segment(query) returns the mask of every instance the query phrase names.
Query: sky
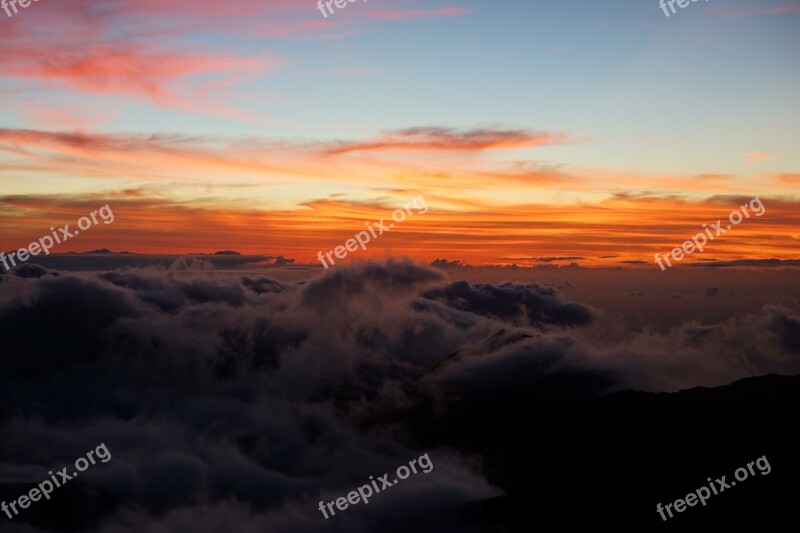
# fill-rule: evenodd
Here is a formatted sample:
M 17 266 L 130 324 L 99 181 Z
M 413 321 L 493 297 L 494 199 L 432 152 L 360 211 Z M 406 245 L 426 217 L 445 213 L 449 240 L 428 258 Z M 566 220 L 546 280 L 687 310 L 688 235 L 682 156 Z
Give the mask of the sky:
M 113 208 L 116 220 L 61 245 L 57 252 L 107 249 L 140 253 L 208 253 L 228 249 L 248 254 L 281 255 L 309 263 L 408 202 L 421 195 L 430 209 L 411 216 L 357 255 L 363 259 L 398 254 L 422 261 L 444 258 L 482 265 L 578 264 L 593 267 L 655 268 L 653 254 L 664 254 L 757 196 L 766 208 L 764 216 L 750 218 L 685 262 L 799 258 L 800 115 L 800 0 L 714 0 L 692 3 L 667 17 L 655 1 L 357 1 L 324 16 L 312 0 L 172 1 L 36 2 L 12 15 L 0 14 L 0 250 L 15 250 L 106 204 Z
M 662 521 L 654 507 L 678 499 L 697 480 L 729 476 L 761 454 L 776 470 L 674 520 L 737 525 L 782 520 L 796 499 L 798 387 L 800 368 L 800 0 L 697 0 L 666 14 L 655 0 L 353 0 L 322 14 L 315 0 L 38 0 L 25 7 L 0 0 L 0 430 L 0 503 L 20 502 L 1 531 L 184 532 L 528 531 L 564 519 L 652 532 Z M 435 467 L 328 519 L 317 507 L 384 477 L 426 453 Z M 49 501 L 36 501 L 29 491 L 52 471 L 61 472 L 103 443 L 112 459 L 93 465 Z M 341 260 L 338 250 L 375 230 L 382 232 Z M 32 251 L 49 240 L 49 257 Z

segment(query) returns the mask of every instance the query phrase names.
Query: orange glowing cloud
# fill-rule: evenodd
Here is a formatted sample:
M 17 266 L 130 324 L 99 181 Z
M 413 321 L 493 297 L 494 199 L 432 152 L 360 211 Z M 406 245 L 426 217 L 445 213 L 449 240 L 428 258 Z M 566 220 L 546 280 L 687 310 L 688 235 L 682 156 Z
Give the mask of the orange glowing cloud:
M 147 253 L 179 253 L 232 249 L 251 254 L 281 255 L 312 264 L 318 250 L 328 251 L 364 228 L 364 223 L 389 218 L 394 209 L 422 194 L 430 212 L 410 218 L 383 238 L 375 241 L 359 258 L 405 255 L 424 261 L 445 257 L 475 264 L 538 264 L 541 258 L 582 258 L 580 265 L 648 268 L 655 253 L 665 254 L 751 198 L 763 176 L 748 181 L 731 174 L 661 177 L 583 171 L 567 173 L 561 165 L 521 160 L 505 161 L 479 157 L 486 151 L 523 146 L 543 146 L 571 138 L 568 134 L 535 133 L 524 130 L 410 128 L 355 142 L 288 142 L 252 137 L 236 139 L 206 136 L 108 134 L 0 129 L 0 174 L 13 184 L 22 172 L 35 175 L 48 194 L 25 192 L 0 197 L 0 222 L 6 230 L 0 238 L 0 249 L 23 246 L 50 225 L 63 223 L 110 202 L 118 220 L 102 231 L 73 243 L 76 251 L 99 248 Z M 686 259 L 683 265 L 707 259 L 722 260 L 785 258 L 796 259 L 800 254 L 798 200 L 762 194 L 767 213 L 750 219 L 714 243 L 705 254 Z M 358 157 L 405 151 L 427 152 L 424 158 L 395 158 Z M 789 191 L 798 175 L 789 173 L 765 177 L 783 182 Z M 90 198 L 81 196 L 87 189 L 108 191 Z M 659 192 L 646 192 L 651 183 L 660 186 Z M 88 177 L 100 186 L 84 183 Z
M 256 180 L 263 185 L 290 176 L 323 183 L 374 185 L 376 178 L 404 187 L 423 188 L 433 186 L 440 190 L 449 190 L 457 198 L 461 189 L 481 189 L 503 183 L 533 187 L 559 187 L 582 180 L 552 168 L 531 162 L 514 162 L 507 164 L 481 164 L 469 155 L 491 149 L 547 145 L 570 137 L 566 134 L 536 133 L 512 130 L 475 130 L 459 133 L 443 128 L 413 128 L 391 136 L 362 142 L 293 143 L 257 138 L 227 140 L 210 136 L 99 134 L 84 132 L 50 132 L 34 130 L 0 129 L 0 150 L 12 155 L 0 174 L 24 167 L 30 171 L 104 177 L 128 181 L 140 179 L 157 180 L 180 177 L 191 181 L 215 174 L 214 183 L 223 184 L 243 179 Z M 432 152 L 433 157 L 424 161 L 363 159 L 348 156 L 357 152 L 375 153 L 424 150 Z M 455 155 L 437 161 L 436 156 L 443 153 Z
M 472 264 L 500 264 L 537 265 L 547 258 L 550 263 L 564 264 L 575 261 L 583 266 L 641 268 L 654 268 L 654 253 L 667 253 L 701 231 L 704 224 L 712 224 L 751 199 L 743 197 L 710 198 L 698 203 L 658 198 L 623 199 L 617 198 L 591 205 L 512 204 L 493 208 L 442 209 L 443 199 L 434 193 L 423 193 L 429 211 L 423 214 L 412 208 L 413 214 L 370 243 L 367 250 L 354 255 L 354 259 L 381 258 L 387 255 L 405 255 L 424 262 L 439 258 L 460 259 Z M 315 263 L 317 252 L 331 250 L 371 223 L 383 220 L 389 225 L 394 210 L 403 202 L 376 201 L 367 203 L 353 203 L 332 199 L 309 202 L 294 209 L 272 210 L 194 205 L 171 201 L 139 191 L 133 194 L 119 193 L 101 198 L 38 196 L 0 197 L 0 224 L 14 229 L 0 237 L 0 249 L 18 248 L 38 236 L 51 225 L 67 223 L 108 202 L 116 215 L 114 223 L 66 244 L 63 251 L 105 248 L 146 253 L 186 253 L 233 249 L 246 254 L 284 255 L 303 263 Z M 762 197 L 766 212 L 760 217 L 752 216 L 684 261 L 681 266 L 709 261 L 777 259 L 797 259 L 800 253 L 797 229 L 800 225 L 800 203 Z M 404 201 L 412 201 L 415 193 L 407 192 Z
M 800 185 L 800 174 L 796 173 L 784 173 L 782 174 L 777 174 L 772 176 L 776 184 L 783 186 L 795 187 Z

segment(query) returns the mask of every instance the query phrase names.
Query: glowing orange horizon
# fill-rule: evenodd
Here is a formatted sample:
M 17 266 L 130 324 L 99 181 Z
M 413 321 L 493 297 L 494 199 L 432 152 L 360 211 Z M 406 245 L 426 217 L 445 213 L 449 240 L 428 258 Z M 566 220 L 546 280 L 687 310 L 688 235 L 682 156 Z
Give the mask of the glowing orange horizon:
M 739 207 L 742 198 L 691 203 L 664 199 L 615 199 L 593 205 L 520 205 L 459 212 L 437 208 L 437 195 L 424 196 L 429 211 L 422 215 L 412 206 L 413 214 L 367 245 L 368 249 L 350 253 L 346 261 L 401 256 L 426 262 L 439 258 L 475 264 L 528 265 L 577 263 L 583 266 L 624 266 L 652 265 L 655 253 L 666 254 L 702 230 L 703 225 L 726 219 L 729 212 Z M 147 254 L 212 253 L 219 250 L 234 250 L 247 255 L 282 255 L 302 263 L 317 263 L 317 253 L 332 250 L 366 228 L 365 223 L 374 223 L 383 218 L 387 227 L 392 221 L 392 211 L 402 204 L 357 204 L 321 200 L 293 210 L 240 210 L 178 205 L 152 199 L 120 198 L 108 201 L 116 219 L 111 225 L 102 224 L 53 249 L 53 253 L 78 252 L 101 248 Z M 707 260 L 760 259 L 797 259 L 797 251 L 785 247 L 787 241 L 797 240 L 800 215 L 796 204 L 761 198 L 767 210 L 761 217 L 753 216 L 707 245 L 704 253 L 695 253 L 680 263 L 687 264 Z M 99 207 L 87 199 L 72 202 L 17 199 L 0 214 L 0 225 L 13 231 L 0 236 L 0 250 L 17 249 L 47 233 L 51 225 L 75 224 L 78 218 Z

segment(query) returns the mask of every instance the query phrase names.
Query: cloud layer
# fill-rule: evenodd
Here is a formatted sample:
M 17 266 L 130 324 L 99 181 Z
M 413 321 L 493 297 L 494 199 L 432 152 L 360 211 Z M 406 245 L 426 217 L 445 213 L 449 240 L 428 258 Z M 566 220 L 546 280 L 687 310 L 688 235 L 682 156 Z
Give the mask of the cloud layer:
M 660 390 L 727 383 L 740 377 L 775 371 L 800 372 L 795 326 L 800 318 L 785 308 L 772 306 L 761 315 L 710 325 L 687 324 L 667 332 L 616 333 L 602 313 L 566 299 L 553 288 L 536 285 L 450 283 L 440 271 L 401 260 L 338 268 L 304 282 L 284 283 L 268 277 L 152 269 L 39 277 L 41 266 L 0 277 L 0 335 L 4 340 L 4 355 L 0 363 L 0 385 L 6 393 L 0 416 L 4 439 L 0 446 L 5 484 L 36 482 L 47 470 L 72 460 L 100 442 L 106 442 L 113 460 L 86 473 L 85 483 L 111 498 L 109 505 L 91 504 L 80 512 L 100 523 L 98 531 L 213 531 L 217 522 L 240 531 L 309 531 L 327 526 L 316 506 L 429 451 L 434 472 L 410 478 L 366 506 L 339 514 L 336 525 L 349 531 L 373 531 L 388 520 L 408 525 L 408 507 L 433 511 L 503 493 L 489 456 L 468 452 L 462 439 L 469 427 L 460 420 L 473 405 L 513 411 L 522 402 L 562 402 L 558 398 L 592 397 L 625 387 Z M 73 497 L 90 501 L 92 492 L 80 485 Z

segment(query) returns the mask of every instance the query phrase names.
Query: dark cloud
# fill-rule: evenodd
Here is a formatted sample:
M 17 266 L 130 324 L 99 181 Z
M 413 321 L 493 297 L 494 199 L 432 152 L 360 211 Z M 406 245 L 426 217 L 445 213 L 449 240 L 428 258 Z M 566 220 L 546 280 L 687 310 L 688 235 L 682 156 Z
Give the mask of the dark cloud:
M 283 256 L 279 255 L 275 260 L 272 266 L 279 267 L 290 265 L 296 262 L 295 261 L 295 260 L 291 258 L 284 258 Z
M 753 259 L 749 260 L 741 260 L 717 261 L 691 264 L 691 266 L 700 267 L 773 267 L 796 266 L 800 266 L 800 259 L 783 260 L 779 259 Z
M 135 294 L 142 302 L 154 304 L 164 311 L 174 311 L 185 305 L 213 302 L 239 306 L 244 304 L 246 297 L 245 287 L 254 292 L 264 289 L 269 282 L 269 278 L 252 279 L 244 276 L 241 281 L 234 278 L 229 279 L 224 282 L 203 277 L 190 275 L 178 276 L 171 274 L 166 278 L 160 272 L 144 270 L 102 273 L 99 277 L 117 286 L 135 290 Z M 188 274 L 193 268 L 182 265 L 179 270 L 186 269 Z
M 11 270 L 12 273 L 18 277 L 23 278 L 39 278 L 48 274 L 48 270 L 45 268 L 37 264 L 25 263 Z
M 720 327 L 719 325 L 704 326 L 696 325 L 688 325 L 680 329 L 684 334 L 691 337 L 696 340 L 704 339 L 704 338 L 713 333 L 719 331 Z
M 422 293 L 424 298 L 442 302 L 450 307 L 484 316 L 488 316 L 518 324 L 541 326 L 553 324 L 554 325 L 569 326 L 587 324 L 595 318 L 594 313 L 587 306 L 563 301 L 554 288 L 541 286 L 536 284 L 520 285 L 508 283 L 497 286 L 489 284 L 470 284 L 465 281 L 456 281 L 447 286 L 428 289 Z
M 450 268 L 457 268 L 465 266 L 464 262 L 457 260 L 452 261 L 445 259 L 435 259 L 430 265 L 437 268 L 445 269 Z
M 706 297 L 714 297 L 718 295 L 720 290 L 718 287 L 711 287 L 713 288 L 708 288 L 705 294 Z
M 287 289 L 287 285 L 273 278 L 264 276 L 253 278 L 244 275 L 241 279 L 241 284 L 249 290 L 258 294 L 267 293 L 278 293 Z
M 767 309 L 769 313 L 769 320 L 767 325 L 767 329 L 779 337 L 781 345 L 785 351 L 800 352 L 800 316 L 790 312 L 787 308 L 772 306 Z
M 354 268 L 338 268 L 308 282 L 302 291 L 304 304 L 318 303 L 322 305 L 337 306 L 346 304 L 349 298 L 362 295 L 367 291 L 374 291 L 378 294 L 383 293 L 395 293 L 438 281 L 442 281 L 444 277 L 439 271 L 427 268 L 422 268 L 407 261 L 397 261 L 389 260 L 386 264 L 372 263 L 363 263 Z
M 180 255 L 144 255 L 125 253 L 87 253 L 85 254 L 51 254 L 47 256 L 41 255 L 37 256 L 37 263 L 46 268 L 68 271 L 74 271 L 113 270 L 127 268 L 142 268 L 149 267 L 178 268 L 182 266 L 206 264 L 205 268 L 232 269 L 263 262 L 273 257 L 265 255 L 252 256 L 246 255 L 206 255 L 202 254 Z
M 443 271 L 405 261 L 345 265 L 321 273 L 305 283 L 198 270 L 195 257 L 176 266 L 22 279 L 6 275 L 0 285 L 0 338 L 4 339 L 0 368 L 0 459 L 5 469 L 0 494 L 19 494 L 18 486 L 45 480 L 47 471 L 70 463 L 103 441 L 112 453 L 111 461 L 91 467 L 77 484 L 60 489 L 75 505 L 57 511 L 33 506 L 13 523 L 21 532 L 41 531 L 26 525 L 45 516 L 71 516 L 99 532 L 158 531 L 263 531 L 294 532 L 334 530 L 354 532 L 419 530 L 420 523 L 436 530 L 479 531 L 471 522 L 443 521 L 440 511 L 503 493 L 515 463 L 499 445 L 559 414 L 561 407 L 626 387 L 668 391 L 700 385 L 708 386 L 766 372 L 798 370 L 797 314 L 778 307 L 717 324 L 690 324 L 667 331 L 627 330 L 583 304 L 566 301 L 556 289 L 535 284 L 448 282 Z M 426 452 L 435 466 L 430 474 L 412 476 L 364 506 L 337 514 L 336 522 L 326 522 L 317 508 L 319 500 L 330 501 Z
M 530 261 L 547 263 L 551 262 L 564 261 L 572 261 L 585 259 L 585 257 L 577 256 L 565 256 L 561 257 L 555 256 L 551 256 L 549 257 L 524 257 L 504 258 L 501 259 L 505 260 L 511 260 Z

